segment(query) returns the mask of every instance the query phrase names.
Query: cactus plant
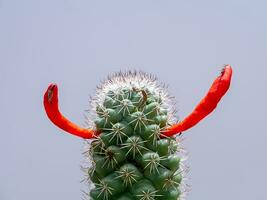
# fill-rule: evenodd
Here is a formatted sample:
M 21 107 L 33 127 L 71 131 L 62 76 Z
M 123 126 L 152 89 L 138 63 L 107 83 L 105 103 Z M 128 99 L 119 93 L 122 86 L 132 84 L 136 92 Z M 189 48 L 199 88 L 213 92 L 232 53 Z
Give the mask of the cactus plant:
M 89 140 L 89 146 L 87 150 L 87 156 L 91 162 L 90 166 L 86 171 L 91 187 L 88 195 L 91 200 L 172 200 L 182 199 L 184 193 L 183 182 L 184 172 L 179 139 L 181 132 L 190 128 L 211 112 L 229 88 L 232 71 L 231 67 L 227 64 L 221 74 L 214 82 L 211 88 L 206 96 L 189 116 L 179 123 L 176 123 L 175 111 L 175 107 L 172 99 L 166 90 L 153 76 L 143 73 L 131 72 L 114 74 L 107 79 L 97 90 L 96 96 L 91 101 L 91 106 L 89 119 L 90 129 L 81 128 L 71 122 L 62 115 L 58 108 L 58 90 L 55 84 L 50 85 L 44 97 L 44 105 L 48 116 L 53 123 L 64 130 L 75 135 Z

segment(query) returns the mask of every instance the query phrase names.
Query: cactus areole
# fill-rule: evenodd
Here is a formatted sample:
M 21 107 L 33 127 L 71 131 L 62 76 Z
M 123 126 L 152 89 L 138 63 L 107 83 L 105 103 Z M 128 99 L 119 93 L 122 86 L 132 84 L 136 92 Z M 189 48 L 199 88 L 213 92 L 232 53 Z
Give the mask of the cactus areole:
M 205 96 L 190 114 L 181 121 L 177 123 L 173 101 L 163 85 L 159 84 L 153 76 L 140 72 L 134 72 L 118 73 L 111 76 L 98 87 L 96 94 L 91 100 L 91 107 L 89 112 L 88 123 L 90 128 L 82 128 L 72 122 L 62 115 L 58 107 L 58 87 L 54 84 L 50 85 L 44 95 L 44 105 L 48 118 L 57 126 L 67 132 L 77 136 L 88 140 L 89 145 L 86 156 L 91 161 L 86 171 L 90 188 L 89 187 L 88 198 L 94 200 L 179 200 L 183 198 L 185 192 L 184 183 L 184 168 L 180 145 L 180 141 L 178 137 L 181 133 L 191 128 L 213 111 L 221 99 L 229 88 L 232 74 L 232 69 L 230 65 L 225 65 L 221 73 L 215 80 Z

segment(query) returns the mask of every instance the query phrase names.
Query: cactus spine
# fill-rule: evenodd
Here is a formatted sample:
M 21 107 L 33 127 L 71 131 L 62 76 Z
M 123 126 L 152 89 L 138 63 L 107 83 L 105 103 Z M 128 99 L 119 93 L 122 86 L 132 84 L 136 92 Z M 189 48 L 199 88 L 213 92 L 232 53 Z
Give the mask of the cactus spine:
M 90 143 L 87 156 L 92 164 L 87 171 L 92 187 L 88 195 L 89 199 L 96 200 L 176 200 L 182 197 L 181 183 L 183 179 L 183 174 L 179 144 L 178 140 L 174 137 L 165 137 L 160 132 L 176 121 L 175 114 L 175 109 L 171 98 L 167 93 L 166 88 L 157 82 L 156 78 L 144 73 L 128 72 L 126 73 L 119 73 L 109 77 L 97 90 L 97 94 L 91 101 L 91 109 L 89 113 L 94 114 L 88 119 L 94 119 L 92 124 L 99 134 Z

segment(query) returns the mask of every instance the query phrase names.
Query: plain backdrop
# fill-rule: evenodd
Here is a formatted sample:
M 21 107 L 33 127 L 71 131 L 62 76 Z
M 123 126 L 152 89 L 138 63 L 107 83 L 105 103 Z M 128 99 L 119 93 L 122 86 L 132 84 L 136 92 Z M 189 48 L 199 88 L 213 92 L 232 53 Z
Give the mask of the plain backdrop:
M 267 194 L 267 133 L 266 129 L 267 97 L 266 93 L 267 65 L 267 4 L 265 0 L 226 0 L 222 1 L 206 0 L 199 1 L 171 0 L 137 0 L 133 1 L 121 0 L 100 1 L 84 0 L 0 0 L 0 186 L 0 200 L 53 200 L 57 199 L 74 200 L 81 199 L 84 186 L 80 181 L 84 178 L 79 166 L 83 163 L 82 152 L 83 140 L 64 133 L 49 122 L 44 112 L 42 101 L 43 94 L 50 82 L 57 82 L 60 92 L 60 106 L 63 113 L 74 122 L 80 125 L 84 124 L 84 112 L 88 107 L 89 96 L 94 94 L 96 86 L 109 74 L 120 70 L 135 69 L 151 73 L 157 76 L 159 80 L 168 84 L 170 93 L 177 98 L 180 119 L 185 117 L 205 94 L 213 80 L 219 74 L 223 64 L 231 63 L 234 71 L 231 88 L 214 113 L 192 129 L 184 133 L 184 145 L 189 153 L 188 163 L 191 169 L 188 175 L 188 182 L 192 188 L 187 200 L 252 200 L 267 200 Z

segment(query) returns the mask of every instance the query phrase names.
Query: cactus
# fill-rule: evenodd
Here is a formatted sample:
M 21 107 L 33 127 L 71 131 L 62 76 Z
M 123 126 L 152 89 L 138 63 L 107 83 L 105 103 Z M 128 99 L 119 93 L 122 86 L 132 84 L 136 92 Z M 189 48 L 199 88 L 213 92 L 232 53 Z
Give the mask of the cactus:
M 111 77 L 99 87 L 96 97 L 92 101 L 92 111 L 89 113 L 97 113 L 94 122 L 97 132 L 100 133 L 90 146 L 90 157 L 93 164 L 88 171 L 90 179 L 95 186 L 90 192 L 91 198 L 95 200 L 124 199 L 152 200 L 157 199 L 174 200 L 178 199 L 181 193 L 180 188 L 182 177 L 182 171 L 180 166 L 181 158 L 177 152 L 179 144 L 174 137 L 166 137 L 160 132 L 175 121 L 173 105 L 164 88 L 157 84 L 155 78 L 143 73 L 121 73 L 116 74 Z
M 58 108 L 57 90 L 57 86 L 53 84 L 49 86 L 44 98 L 44 103 L 47 114 L 51 121 L 59 127 L 73 134 L 86 139 L 91 139 L 85 155 L 90 161 L 90 165 L 86 171 L 91 188 L 88 194 L 89 199 L 96 200 L 178 200 L 184 197 L 184 182 L 183 156 L 180 146 L 179 136 L 181 132 L 191 127 L 211 112 L 216 106 L 229 87 L 231 78 L 231 68 L 229 65 L 214 82 L 208 94 L 188 117 L 180 123 L 176 124 L 175 109 L 173 102 L 165 87 L 158 83 L 156 79 L 152 76 L 144 73 L 130 72 L 124 73 L 117 73 L 110 77 L 98 87 L 96 95 L 91 101 L 91 106 L 89 119 L 88 123 L 92 129 L 83 129 L 72 123 L 61 114 Z

